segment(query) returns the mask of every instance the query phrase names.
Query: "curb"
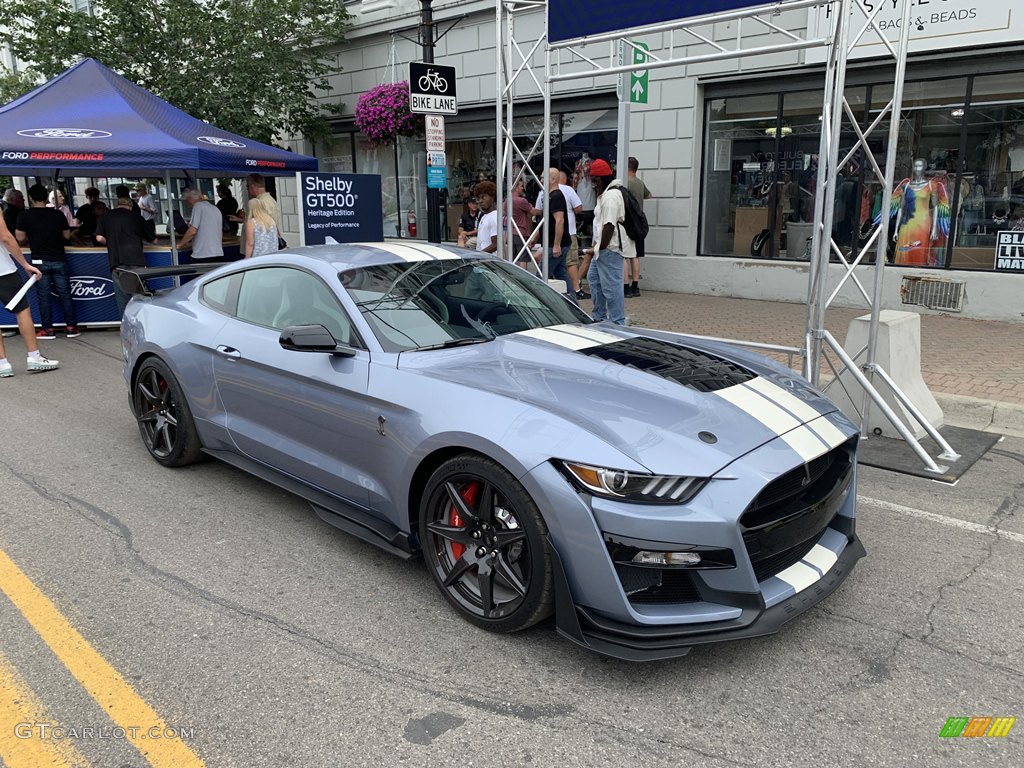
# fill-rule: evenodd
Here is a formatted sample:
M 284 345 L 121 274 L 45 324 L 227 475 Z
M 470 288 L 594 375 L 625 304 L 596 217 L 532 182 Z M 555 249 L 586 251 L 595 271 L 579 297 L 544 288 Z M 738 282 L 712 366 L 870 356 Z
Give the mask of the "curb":
M 932 392 L 933 395 L 943 411 L 945 422 L 951 425 L 1017 437 L 1024 437 L 1024 405 L 1020 405 L 971 397 L 938 392 Z

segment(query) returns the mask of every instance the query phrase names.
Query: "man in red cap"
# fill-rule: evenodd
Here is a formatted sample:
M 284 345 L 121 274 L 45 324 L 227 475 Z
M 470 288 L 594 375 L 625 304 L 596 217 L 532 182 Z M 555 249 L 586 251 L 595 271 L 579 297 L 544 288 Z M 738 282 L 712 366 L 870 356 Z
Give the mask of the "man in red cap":
M 606 161 L 598 159 L 591 164 L 590 173 L 597 198 L 594 222 L 594 237 L 597 247 L 591 250 L 593 257 L 587 274 L 593 297 L 593 317 L 600 321 L 607 320 L 620 325 L 625 325 L 623 282 L 623 271 L 624 259 L 631 259 L 636 257 L 636 245 L 627 235 L 624 227 L 625 215 L 624 188 L 621 182 L 614 179 L 613 171 Z M 613 190 L 610 194 L 606 194 L 607 190 Z

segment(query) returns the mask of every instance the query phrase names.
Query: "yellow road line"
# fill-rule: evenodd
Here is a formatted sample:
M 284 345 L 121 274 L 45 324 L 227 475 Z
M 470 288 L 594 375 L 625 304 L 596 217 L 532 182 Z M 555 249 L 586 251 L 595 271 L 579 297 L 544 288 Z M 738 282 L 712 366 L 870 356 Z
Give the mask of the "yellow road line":
M 54 653 L 117 726 L 125 729 L 126 736 L 154 768 L 202 768 L 206 764 L 174 732 L 115 669 L 98 653 L 4 552 L 0 549 L 0 587 Z M 158 734 L 167 738 L 146 738 L 150 734 Z
M 32 691 L 20 677 L 8 659 L 0 652 L 0 762 L 10 768 L 82 768 L 90 765 L 68 740 L 57 741 L 41 738 L 34 726 L 39 723 L 51 723 L 44 707 Z

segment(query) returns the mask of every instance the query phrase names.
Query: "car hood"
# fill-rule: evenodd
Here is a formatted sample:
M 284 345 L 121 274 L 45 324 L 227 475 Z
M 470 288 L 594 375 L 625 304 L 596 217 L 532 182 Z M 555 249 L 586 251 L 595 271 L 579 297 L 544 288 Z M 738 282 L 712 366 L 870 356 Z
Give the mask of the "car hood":
M 610 445 L 654 473 L 711 476 L 741 456 L 836 408 L 801 379 L 769 362 L 720 344 L 714 344 L 679 335 L 602 325 L 565 325 L 502 336 L 491 342 L 445 350 L 401 353 L 398 368 L 529 404 L 572 423 Z M 560 457 L 585 461 L 585 450 L 578 456 Z

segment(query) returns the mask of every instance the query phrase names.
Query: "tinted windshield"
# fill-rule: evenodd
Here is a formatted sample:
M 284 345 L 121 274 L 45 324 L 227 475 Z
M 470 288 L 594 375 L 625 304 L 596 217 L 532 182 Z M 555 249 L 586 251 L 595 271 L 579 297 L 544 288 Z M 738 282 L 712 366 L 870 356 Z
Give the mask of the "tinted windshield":
M 565 323 L 591 322 L 584 313 L 548 286 L 519 268 L 499 260 L 468 260 L 456 259 L 380 265 L 350 270 L 338 276 L 386 351 L 398 351 L 485 341 L 500 335 Z

